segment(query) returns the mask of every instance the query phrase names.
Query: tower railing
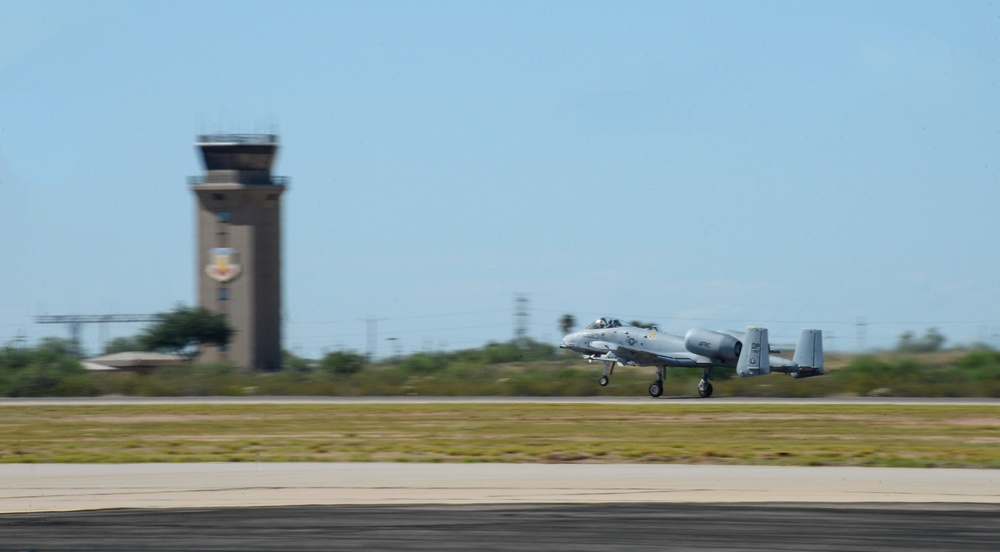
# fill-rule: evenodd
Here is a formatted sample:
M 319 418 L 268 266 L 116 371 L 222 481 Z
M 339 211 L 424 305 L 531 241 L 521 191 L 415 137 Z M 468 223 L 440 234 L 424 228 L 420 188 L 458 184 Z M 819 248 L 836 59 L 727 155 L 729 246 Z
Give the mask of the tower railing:
M 197 136 L 198 143 L 213 143 L 236 144 L 278 144 L 278 135 L 274 134 L 206 134 Z
M 271 176 L 267 182 L 262 184 L 286 186 L 287 188 L 290 184 L 290 177 L 284 176 Z M 193 186 L 203 185 L 206 184 L 206 176 L 188 176 L 187 181 L 188 185 Z

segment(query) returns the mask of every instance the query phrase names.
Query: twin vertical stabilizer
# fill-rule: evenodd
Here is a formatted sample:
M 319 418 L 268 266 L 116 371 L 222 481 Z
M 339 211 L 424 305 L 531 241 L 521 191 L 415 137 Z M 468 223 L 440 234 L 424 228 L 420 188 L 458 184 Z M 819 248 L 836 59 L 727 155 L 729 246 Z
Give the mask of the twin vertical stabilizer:
M 769 374 L 770 370 L 768 335 L 768 330 L 764 328 L 749 327 L 746 333 L 740 355 L 738 359 L 736 371 L 739 376 L 744 377 Z
M 815 376 L 824 374 L 823 361 L 822 330 L 813 329 L 803 329 L 800 335 L 799 341 L 793 356 L 793 362 L 798 365 L 798 370 L 792 373 L 792 376 L 798 378 Z
M 797 378 L 810 377 L 824 374 L 823 361 L 822 330 L 803 329 L 791 363 L 784 359 L 775 358 L 776 365 L 775 371 L 788 373 Z M 736 371 L 739 376 L 744 377 L 763 375 L 771 373 L 771 363 L 767 329 L 752 327 L 747 330 L 742 346 L 742 350 L 737 363 Z

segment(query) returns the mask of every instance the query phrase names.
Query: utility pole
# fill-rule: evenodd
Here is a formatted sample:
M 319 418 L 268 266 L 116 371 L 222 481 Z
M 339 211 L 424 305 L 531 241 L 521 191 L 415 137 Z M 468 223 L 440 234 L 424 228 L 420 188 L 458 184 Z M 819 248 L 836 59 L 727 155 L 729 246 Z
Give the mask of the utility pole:
M 856 319 L 856 326 L 857 334 L 856 339 L 859 352 L 865 352 L 867 349 L 867 325 L 868 325 L 866 317 L 858 316 Z
M 401 358 L 401 346 L 398 337 L 389 337 L 385 339 L 390 342 L 394 361 Z
M 380 320 L 376 317 L 370 316 L 364 320 L 366 320 L 367 335 L 367 362 L 374 362 L 377 351 L 377 345 L 378 322 Z
M 515 330 L 515 341 L 518 346 L 523 347 L 527 345 L 527 327 L 529 315 L 528 313 L 529 301 L 526 294 L 517 294 L 515 297 L 514 322 Z
M 27 337 L 23 330 L 19 330 L 13 341 L 15 349 L 20 350 L 24 349 L 27 341 Z

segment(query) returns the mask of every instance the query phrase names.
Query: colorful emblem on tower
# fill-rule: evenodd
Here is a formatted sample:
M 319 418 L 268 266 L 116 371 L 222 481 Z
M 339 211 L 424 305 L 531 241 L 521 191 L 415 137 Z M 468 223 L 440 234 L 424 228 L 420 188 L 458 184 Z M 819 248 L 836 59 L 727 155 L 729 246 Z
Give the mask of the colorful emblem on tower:
M 241 272 L 241 267 L 239 263 L 239 254 L 234 248 L 214 248 L 209 250 L 209 262 L 205 270 L 207 275 L 211 278 L 221 283 L 227 282 L 236 278 Z

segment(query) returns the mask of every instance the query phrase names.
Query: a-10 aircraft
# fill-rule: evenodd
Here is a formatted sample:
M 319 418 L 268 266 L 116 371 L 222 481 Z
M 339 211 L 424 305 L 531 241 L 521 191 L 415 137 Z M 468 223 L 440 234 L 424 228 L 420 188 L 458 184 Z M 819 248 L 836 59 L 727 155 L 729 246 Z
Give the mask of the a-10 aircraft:
M 822 330 L 802 329 L 792 361 L 771 354 L 780 352 L 769 349 L 767 328 L 750 327 L 746 332 L 727 331 L 723 332 L 701 329 L 691 329 L 683 336 L 660 333 L 655 327 L 646 328 L 629 325 L 613 318 L 599 318 L 583 330 L 566 335 L 561 347 L 581 353 L 591 362 L 598 361 L 604 363 L 604 372 L 599 381 L 601 386 L 607 386 L 615 365 L 657 366 L 656 380 L 649 386 L 649 393 L 653 398 L 661 396 L 667 367 L 701 367 L 704 371 L 697 390 L 702 398 L 710 397 L 713 391 L 711 382 L 716 367 L 735 368 L 738 375 L 746 377 L 778 372 L 788 374 L 796 378 L 823 375 Z

